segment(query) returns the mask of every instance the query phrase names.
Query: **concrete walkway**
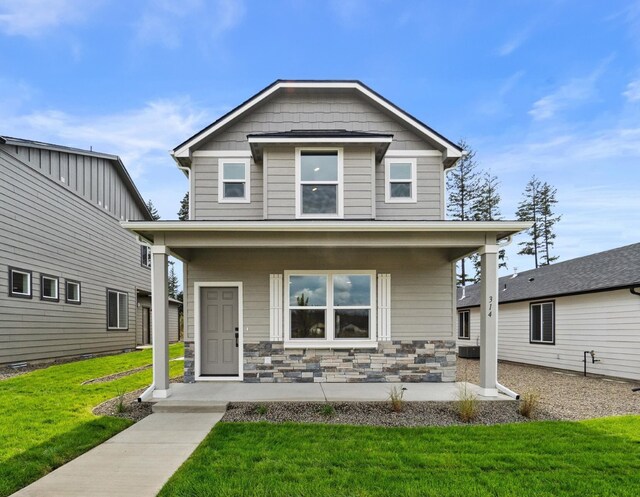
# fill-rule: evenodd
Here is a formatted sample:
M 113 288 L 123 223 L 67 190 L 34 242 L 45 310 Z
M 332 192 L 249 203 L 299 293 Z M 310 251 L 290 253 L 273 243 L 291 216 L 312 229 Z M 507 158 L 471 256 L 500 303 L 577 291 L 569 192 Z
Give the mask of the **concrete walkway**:
M 14 494 L 15 497 L 151 497 L 156 495 L 171 476 L 191 454 L 212 428 L 222 417 L 224 413 L 154 413 L 97 447 L 82 455 Z

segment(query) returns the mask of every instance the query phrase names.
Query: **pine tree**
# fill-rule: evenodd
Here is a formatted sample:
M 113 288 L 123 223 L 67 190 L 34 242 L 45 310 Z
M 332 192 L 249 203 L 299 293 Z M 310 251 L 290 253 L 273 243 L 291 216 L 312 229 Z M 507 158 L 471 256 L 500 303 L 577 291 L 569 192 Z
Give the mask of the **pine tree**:
M 151 199 L 149 199 L 146 205 L 150 213 L 153 220 L 156 221 L 160 219 L 160 216 Z
M 177 214 L 179 220 L 184 221 L 189 219 L 189 192 L 186 192 L 180 204 L 180 208 Z
M 553 230 L 556 223 L 560 220 L 561 216 L 556 216 L 552 209 L 557 202 L 556 195 L 557 190 L 547 183 L 543 183 L 534 175 L 526 185 L 522 200 L 519 204 L 516 214 L 518 220 L 534 222 L 532 226 L 526 233 L 531 239 L 518 243 L 522 247 L 518 255 L 533 255 L 536 269 L 542 265 L 547 265 L 559 258 L 550 254 L 550 250 L 553 246 L 556 235 Z
M 494 221 L 502 219 L 500 208 L 501 197 L 498 190 L 499 182 L 497 177 L 485 171 L 479 182 L 478 192 L 474 207 L 473 205 L 474 220 L 479 221 Z M 471 258 L 475 273 L 474 282 L 477 283 L 481 280 L 481 262 L 479 254 L 474 254 Z M 500 249 L 498 254 L 499 268 L 507 268 L 505 249 Z
M 562 218 L 559 214 L 557 217 L 553 211 L 553 208 L 557 202 L 556 196 L 557 190 L 545 182 L 540 189 L 540 228 L 539 232 L 542 240 L 541 249 L 542 247 L 541 261 L 541 265 L 549 265 L 560 257 L 550 255 L 550 248 L 554 247 L 554 242 L 556 235 L 553 230 L 556 223 Z
M 471 149 L 465 140 L 461 140 L 457 143 L 462 149 L 468 151 L 467 155 L 462 157 L 458 162 L 457 167 L 448 173 L 447 180 L 448 199 L 447 212 L 451 220 L 465 221 L 473 220 L 476 215 L 475 210 L 478 200 L 478 188 L 480 183 L 480 179 L 475 158 L 475 151 Z M 465 259 L 460 260 L 460 271 L 457 276 L 457 282 L 459 286 L 464 286 L 468 283 L 473 281 L 466 268 Z
M 168 294 L 170 298 L 176 298 L 178 291 L 179 281 L 174 269 L 174 261 L 168 261 L 169 266 L 168 279 Z

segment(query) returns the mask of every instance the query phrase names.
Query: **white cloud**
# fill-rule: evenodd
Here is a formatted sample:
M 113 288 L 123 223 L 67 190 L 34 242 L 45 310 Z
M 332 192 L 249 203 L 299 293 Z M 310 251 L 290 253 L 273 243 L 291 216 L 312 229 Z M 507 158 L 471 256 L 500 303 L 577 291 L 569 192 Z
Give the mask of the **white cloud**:
M 630 82 L 627 86 L 626 91 L 622 92 L 629 102 L 636 102 L 640 101 L 640 80 Z
M 503 57 L 509 55 L 515 51 L 523 44 L 527 41 L 531 34 L 532 30 L 532 26 L 527 26 L 527 27 L 518 32 L 497 49 L 497 54 Z
M 578 103 L 590 100 L 596 94 L 596 83 L 603 74 L 613 57 L 609 57 L 601 62 L 595 70 L 584 78 L 573 78 L 567 83 L 561 86 L 555 91 L 541 98 L 534 103 L 529 113 L 535 120 L 544 120 L 552 118 L 560 111 Z
M 149 2 L 140 20 L 136 23 L 137 39 L 144 44 L 150 45 L 157 44 L 172 49 L 181 47 L 184 40 L 191 40 L 196 36 L 200 37 L 205 36 L 216 38 L 233 29 L 242 21 L 246 12 L 244 2 L 240 0 L 217 0 L 208 2 L 203 0 L 186 0 L 179 2 L 168 0 L 155 0 Z
M 16 36 L 36 37 L 44 35 L 50 30 L 66 24 L 73 24 L 84 20 L 89 10 L 94 9 L 98 2 L 82 0 L 3 0 L 0 4 L 0 31 L 7 35 Z

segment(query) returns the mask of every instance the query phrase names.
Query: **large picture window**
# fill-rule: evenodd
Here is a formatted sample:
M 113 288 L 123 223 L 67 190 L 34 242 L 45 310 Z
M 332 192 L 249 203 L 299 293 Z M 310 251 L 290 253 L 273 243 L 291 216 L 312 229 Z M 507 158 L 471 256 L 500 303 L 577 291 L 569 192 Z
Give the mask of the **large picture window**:
M 296 154 L 296 168 L 297 188 L 296 193 L 297 213 L 298 217 L 325 218 L 342 217 L 342 149 L 336 149 L 329 150 L 323 149 L 315 149 L 311 150 L 297 149 Z
M 107 289 L 107 327 L 111 330 L 128 330 L 128 294 L 117 290 Z
M 288 306 L 288 339 L 292 341 L 320 341 L 337 345 L 348 340 L 375 340 L 375 317 L 373 312 L 375 299 L 374 272 L 366 272 L 295 272 L 287 273 L 288 289 L 287 302 Z
M 547 302 L 533 303 L 530 306 L 530 343 L 555 344 L 555 316 L 554 301 Z

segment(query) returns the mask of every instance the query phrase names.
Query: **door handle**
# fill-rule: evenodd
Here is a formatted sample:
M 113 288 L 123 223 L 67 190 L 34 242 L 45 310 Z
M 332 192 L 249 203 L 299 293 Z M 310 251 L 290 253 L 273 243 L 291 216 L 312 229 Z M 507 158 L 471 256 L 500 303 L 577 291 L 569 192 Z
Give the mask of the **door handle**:
M 238 343 L 239 337 L 239 333 L 237 332 L 235 334 L 236 345 L 235 343 L 236 347 L 239 347 L 239 341 Z M 237 330 L 237 328 L 235 329 Z

